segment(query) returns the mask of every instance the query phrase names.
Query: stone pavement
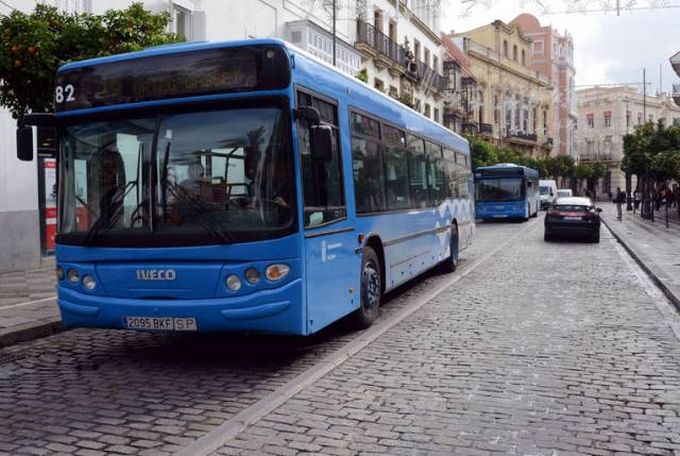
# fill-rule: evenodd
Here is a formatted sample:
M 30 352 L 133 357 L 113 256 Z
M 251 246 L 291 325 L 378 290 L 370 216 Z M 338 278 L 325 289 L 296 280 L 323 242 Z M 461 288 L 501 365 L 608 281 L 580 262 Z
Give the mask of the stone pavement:
M 59 329 L 60 316 L 55 297 L 55 278 L 53 265 L 36 269 L 4 273 L 0 274 L 0 347 L 24 340 L 28 340 L 53 333 Z
M 676 208 L 669 209 L 669 227 L 666 228 L 665 210 L 655 212 L 655 222 L 643 219 L 637 214 L 624 211 L 624 215 L 621 221 L 616 219 L 615 206 L 606 202 L 603 206 L 603 219 L 614 235 L 637 261 L 643 267 L 672 302 L 680 309 L 680 219 Z
M 550 455 L 573 454 L 608 455 L 621 454 L 680 455 L 680 339 L 671 324 L 678 325 L 678 316 L 670 304 L 644 286 L 646 277 L 604 228 L 600 244 L 564 242 L 543 243 L 541 223 L 536 225 L 511 247 L 469 275 L 351 359 L 228 442 L 217 454 L 298 454 L 307 452 L 341 455 L 368 454 L 435 454 L 488 455 L 495 454 Z

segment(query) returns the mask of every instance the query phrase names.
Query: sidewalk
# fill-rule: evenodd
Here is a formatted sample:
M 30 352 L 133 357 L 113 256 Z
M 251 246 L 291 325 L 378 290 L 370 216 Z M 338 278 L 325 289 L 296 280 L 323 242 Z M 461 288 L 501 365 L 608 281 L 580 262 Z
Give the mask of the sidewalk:
M 669 208 L 669 228 L 666 228 L 666 218 L 665 210 L 655 212 L 655 222 L 640 218 L 639 211 L 634 214 L 626 211 L 624 205 L 623 218 L 620 222 L 616 217 L 616 208 L 614 204 L 608 203 L 601 203 L 603 220 L 613 234 L 651 277 L 680 311 L 680 219 L 676 208 Z
M 60 330 L 60 316 L 56 301 L 54 268 L 50 266 L 37 269 L 0 274 L 0 348 L 18 342 L 48 335 Z

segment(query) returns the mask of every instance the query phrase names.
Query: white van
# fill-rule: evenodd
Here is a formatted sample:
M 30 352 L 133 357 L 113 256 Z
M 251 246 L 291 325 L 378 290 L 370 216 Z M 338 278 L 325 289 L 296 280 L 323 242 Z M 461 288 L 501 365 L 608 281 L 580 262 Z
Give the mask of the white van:
M 558 189 L 556 193 L 556 198 L 560 198 L 571 197 L 573 196 L 573 193 L 571 189 Z
M 547 209 L 551 205 L 555 198 L 557 192 L 557 188 L 555 180 L 539 180 L 540 200 L 540 205 L 541 209 Z

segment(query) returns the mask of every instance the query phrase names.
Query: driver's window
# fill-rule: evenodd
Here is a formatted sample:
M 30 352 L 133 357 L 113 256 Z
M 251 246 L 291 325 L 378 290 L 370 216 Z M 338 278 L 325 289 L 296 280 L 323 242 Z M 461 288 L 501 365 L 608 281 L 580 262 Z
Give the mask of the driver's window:
M 310 228 L 327 224 L 347 217 L 346 212 L 342 174 L 342 164 L 338 132 L 337 106 L 329 102 L 303 92 L 298 92 L 298 106 L 312 106 L 319 111 L 322 122 L 333 127 L 333 145 L 330 159 L 317 159 L 312 156 L 309 141 L 309 122 L 300 120 L 298 124 L 298 144 L 301 157 L 302 167 L 304 207 L 304 226 Z

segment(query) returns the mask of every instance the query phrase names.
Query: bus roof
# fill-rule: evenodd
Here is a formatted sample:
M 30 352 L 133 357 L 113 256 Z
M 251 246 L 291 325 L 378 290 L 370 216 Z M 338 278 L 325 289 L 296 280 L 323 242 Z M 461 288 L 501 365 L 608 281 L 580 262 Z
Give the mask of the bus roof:
M 319 92 L 317 87 L 324 87 L 324 92 L 338 100 L 348 98 L 350 107 L 380 118 L 399 127 L 408 128 L 409 132 L 420 135 L 435 142 L 452 147 L 469 156 L 467 140 L 440 124 L 435 122 L 380 91 L 345 73 L 307 52 L 283 40 L 271 38 L 252 39 L 211 42 L 195 42 L 171 44 L 152 47 L 145 50 L 83 60 L 62 65 L 57 71 L 62 72 L 81 68 L 164 55 L 168 55 L 214 49 L 245 46 L 272 45 L 281 46 L 290 57 L 293 71 L 293 84 Z
M 499 164 L 476 168 L 474 172 L 481 172 L 482 174 L 497 175 L 524 175 L 530 177 L 539 177 L 539 172 L 535 169 L 524 166 L 511 163 L 502 163 Z

